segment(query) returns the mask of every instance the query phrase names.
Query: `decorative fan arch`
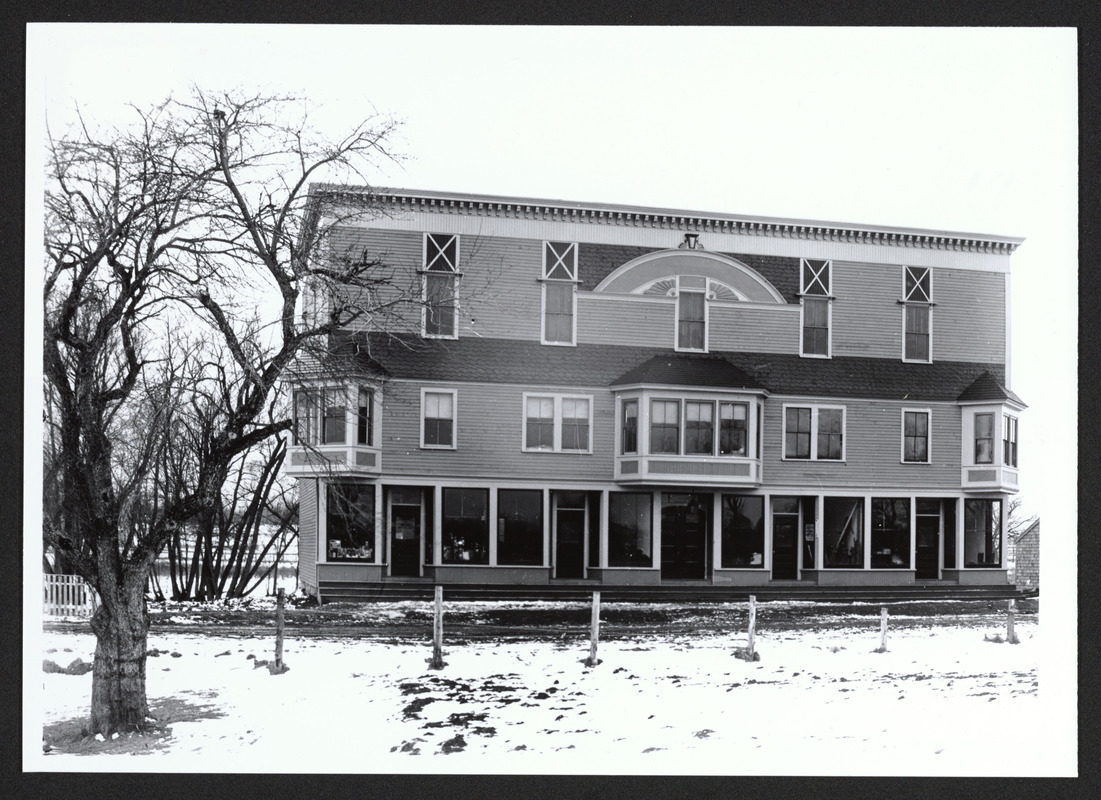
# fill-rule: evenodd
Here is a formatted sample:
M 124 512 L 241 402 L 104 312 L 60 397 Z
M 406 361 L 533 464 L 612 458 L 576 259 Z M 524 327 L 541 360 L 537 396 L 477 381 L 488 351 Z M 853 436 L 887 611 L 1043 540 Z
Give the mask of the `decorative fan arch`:
M 755 270 L 730 257 L 705 251 L 689 251 L 677 249 L 650 253 L 626 263 L 607 276 L 593 291 L 626 294 L 666 295 L 675 290 L 678 276 L 692 276 L 709 279 L 709 285 L 717 300 L 783 304 L 786 302 L 778 290 Z

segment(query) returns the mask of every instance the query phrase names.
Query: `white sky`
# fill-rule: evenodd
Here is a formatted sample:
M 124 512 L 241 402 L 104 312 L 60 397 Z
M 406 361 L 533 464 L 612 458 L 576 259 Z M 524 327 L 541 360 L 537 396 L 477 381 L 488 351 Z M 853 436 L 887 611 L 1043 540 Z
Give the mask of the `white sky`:
M 1077 223 L 1077 42 L 1072 29 L 599 28 L 96 25 L 54 25 L 28 26 L 28 142 L 40 142 L 44 110 L 55 127 L 69 117 L 76 102 L 94 119 L 120 119 L 125 102 L 144 106 L 196 84 L 207 90 L 236 87 L 303 94 L 322 106 L 315 123 L 335 136 L 375 110 L 405 120 L 397 148 L 410 159 L 376 178 L 380 185 L 1026 236 L 1012 262 L 1012 387 L 1030 407 L 1021 423 L 1021 485 L 1028 508 L 1044 517 L 1045 598 L 1073 603 L 1076 513 Z M 32 332 L 38 293 L 29 279 L 28 330 Z M 41 180 L 40 161 L 28 163 L 28 186 Z

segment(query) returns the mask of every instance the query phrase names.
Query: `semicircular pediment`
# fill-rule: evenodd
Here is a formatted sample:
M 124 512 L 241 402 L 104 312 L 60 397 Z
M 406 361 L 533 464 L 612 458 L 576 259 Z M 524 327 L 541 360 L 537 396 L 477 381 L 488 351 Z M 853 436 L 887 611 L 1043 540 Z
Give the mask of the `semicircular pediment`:
M 679 249 L 654 252 L 639 257 L 619 267 L 596 286 L 593 291 L 624 294 L 643 294 L 658 282 L 680 276 L 695 276 L 710 279 L 731 288 L 736 296 L 723 299 L 736 299 L 752 302 L 785 304 L 784 298 L 774 286 L 752 268 L 730 257 L 704 251 L 688 251 Z

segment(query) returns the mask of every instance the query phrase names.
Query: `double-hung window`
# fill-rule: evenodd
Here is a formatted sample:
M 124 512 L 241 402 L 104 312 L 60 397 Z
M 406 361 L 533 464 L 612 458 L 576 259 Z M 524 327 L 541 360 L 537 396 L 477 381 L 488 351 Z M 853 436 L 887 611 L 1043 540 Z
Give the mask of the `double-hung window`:
M 689 288 L 691 279 L 683 277 L 680 280 L 681 287 L 678 291 L 677 302 L 677 350 L 698 351 L 707 351 L 706 325 L 707 306 L 706 299 L 706 280 L 700 279 L 700 289 Z
M 543 329 L 542 340 L 544 344 L 573 345 L 576 339 L 577 244 L 546 241 L 544 245 L 543 256 L 544 261 L 543 280 Z
M 785 459 L 843 461 L 845 457 L 844 443 L 845 419 L 845 409 L 841 407 L 784 405 L 784 430 L 783 435 Z
M 622 409 L 621 450 L 622 454 L 636 454 L 638 450 L 638 419 L 639 401 L 635 399 L 623 400 Z
M 714 403 L 709 401 L 685 401 L 685 455 L 714 455 Z
M 560 452 L 591 453 L 592 398 L 588 397 L 524 394 L 524 411 L 525 417 L 523 450 L 531 452 Z
M 456 448 L 455 425 L 456 392 L 452 390 L 422 390 L 422 426 L 421 447 L 426 448 L 435 448 L 452 449 Z
M 748 417 L 748 403 L 692 398 L 677 399 L 655 398 L 650 400 L 649 439 L 649 453 L 660 455 L 711 456 L 743 456 L 747 455 Z M 637 400 L 624 401 L 623 442 L 636 448 L 637 414 Z M 634 449 L 623 452 L 638 452 Z
M 347 442 L 347 429 L 349 390 L 343 386 L 311 389 L 297 389 L 294 393 L 294 442 L 298 445 L 312 445 L 343 444 Z M 369 396 L 370 392 L 366 390 L 360 390 L 360 394 L 365 393 Z
M 720 425 L 719 438 L 719 455 L 746 455 L 748 405 L 744 403 L 719 402 Z
M 979 464 L 992 464 L 994 459 L 994 413 L 977 413 L 974 417 L 974 436 L 975 440 L 974 463 Z
M 813 357 L 830 357 L 830 335 L 832 308 L 831 281 L 832 262 L 824 260 L 801 259 L 801 292 L 802 338 L 801 355 Z
M 1018 462 L 1017 451 L 1018 421 L 1016 417 L 1003 414 L 1003 464 L 1008 467 L 1018 467 Z
M 649 444 L 649 452 L 653 454 L 679 454 L 680 448 L 679 436 L 680 432 L 680 402 L 676 400 L 658 400 L 651 400 L 650 417 Z
M 902 413 L 902 462 L 907 463 L 930 463 L 930 412 L 926 410 L 912 410 L 904 409 Z
M 931 344 L 932 307 L 931 274 L 930 268 L 904 267 L 903 306 L 904 312 L 904 328 L 903 361 L 928 362 L 932 361 Z
M 433 234 L 425 234 L 423 277 L 423 336 L 438 338 L 457 338 L 458 334 L 459 235 Z

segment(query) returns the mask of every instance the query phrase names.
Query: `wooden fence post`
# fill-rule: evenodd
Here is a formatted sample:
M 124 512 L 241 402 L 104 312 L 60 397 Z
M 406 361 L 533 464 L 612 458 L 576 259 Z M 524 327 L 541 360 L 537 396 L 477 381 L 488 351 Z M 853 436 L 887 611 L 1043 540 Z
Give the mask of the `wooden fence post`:
M 283 660 L 284 628 L 284 591 L 281 587 L 277 592 L 276 633 L 276 639 L 274 663 L 271 670 L 272 674 L 281 674 L 287 670 Z
M 881 609 L 880 621 L 881 621 L 880 629 L 881 636 L 880 647 L 875 650 L 875 652 L 880 653 L 887 652 L 888 611 L 887 607 L 883 606 Z
M 430 663 L 430 669 L 442 670 L 445 665 L 442 654 L 443 628 L 443 586 L 437 585 L 434 590 L 434 599 L 435 603 L 433 623 L 433 654 Z
M 755 655 L 755 646 L 754 642 L 755 632 L 756 610 L 756 599 L 754 595 L 749 595 L 748 640 L 747 652 L 750 660 L 756 660 Z
M 600 591 L 593 591 L 591 621 L 590 646 L 590 653 L 588 659 L 584 662 L 587 667 L 594 667 L 601 663 L 597 656 L 599 632 L 600 602 Z
M 1015 607 L 1015 600 L 1011 598 L 1008 602 L 1007 613 L 1007 629 L 1006 642 L 1013 644 L 1018 644 L 1019 640 L 1015 633 L 1014 625 Z

